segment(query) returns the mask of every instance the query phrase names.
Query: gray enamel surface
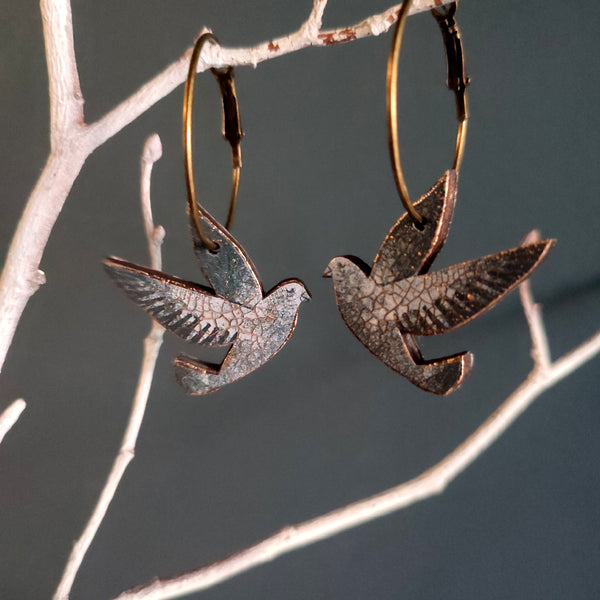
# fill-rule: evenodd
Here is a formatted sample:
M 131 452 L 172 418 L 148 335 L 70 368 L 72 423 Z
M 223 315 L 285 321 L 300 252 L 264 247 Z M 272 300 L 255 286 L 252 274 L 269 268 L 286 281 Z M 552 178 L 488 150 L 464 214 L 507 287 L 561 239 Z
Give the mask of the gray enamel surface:
M 212 251 L 205 247 L 197 234 L 194 222 L 190 217 L 190 226 L 192 235 L 194 252 L 199 261 L 202 273 L 208 279 L 216 294 L 243 305 L 252 306 L 262 298 L 263 294 L 257 270 L 243 248 L 228 231 L 217 222 L 207 211 L 199 207 L 201 224 L 209 238 L 220 246 L 217 251 Z
M 303 301 L 304 288 L 298 283 L 294 282 L 281 285 L 252 308 L 246 312 L 238 330 L 237 338 L 217 372 L 212 366 L 181 354 L 175 361 L 176 378 L 189 394 L 205 394 L 216 390 L 227 384 L 237 380 L 258 368 L 275 355 L 289 339 L 296 325 L 299 304 Z
M 114 282 L 137 304 L 168 330 L 187 341 L 206 346 L 223 346 L 232 345 L 221 365 L 209 364 L 185 355 L 180 355 L 175 362 L 176 379 L 188 393 L 197 395 L 210 393 L 247 375 L 272 358 L 289 339 L 296 325 L 299 305 L 310 297 L 303 284 L 296 280 L 283 281 L 264 298 L 255 267 L 238 242 L 202 208 L 202 223 L 210 232 L 210 237 L 220 245 L 214 253 L 203 247 L 192 224 L 194 248 L 203 272 L 215 290 L 216 294 L 192 282 L 188 282 L 118 259 L 105 259 L 105 269 Z

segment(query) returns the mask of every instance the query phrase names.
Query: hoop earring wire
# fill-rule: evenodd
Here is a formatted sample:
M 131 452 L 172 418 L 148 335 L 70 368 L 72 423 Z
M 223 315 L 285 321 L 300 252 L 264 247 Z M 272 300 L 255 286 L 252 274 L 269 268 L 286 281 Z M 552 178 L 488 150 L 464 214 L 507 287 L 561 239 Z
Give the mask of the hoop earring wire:
M 211 33 L 205 33 L 198 38 L 193 49 L 184 91 L 183 118 L 183 143 L 185 172 L 189 211 L 199 238 L 208 249 L 214 251 L 218 250 L 219 244 L 209 238 L 203 230 L 200 219 L 200 213 L 204 210 L 196 199 L 195 183 L 193 168 L 192 137 L 192 117 L 194 88 L 197 66 L 200 55 L 205 43 L 209 42 L 220 45 L 216 37 Z M 219 84 L 222 99 L 223 113 L 223 134 L 230 144 L 232 149 L 232 183 L 228 213 L 225 227 L 230 230 L 233 219 L 239 187 L 241 165 L 241 140 L 243 136 L 234 81 L 233 67 L 229 66 L 224 70 L 210 69 Z
M 467 130 L 468 106 L 466 90 L 469 81 L 464 72 L 464 64 L 462 46 L 459 29 L 454 19 L 456 8 L 456 1 L 448 9 L 431 11 L 442 32 L 448 65 L 447 86 L 455 93 L 457 110 L 458 129 L 452 170 L 459 171 L 463 156 Z M 423 225 L 424 219 L 414 207 L 407 188 L 401 164 L 398 139 L 397 116 L 397 93 L 398 67 L 401 45 L 406 21 L 412 0 L 405 0 L 399 11 L 387 65 L 386 86 L 388 141 L 395 182 L 401 201 L 414 222 Z

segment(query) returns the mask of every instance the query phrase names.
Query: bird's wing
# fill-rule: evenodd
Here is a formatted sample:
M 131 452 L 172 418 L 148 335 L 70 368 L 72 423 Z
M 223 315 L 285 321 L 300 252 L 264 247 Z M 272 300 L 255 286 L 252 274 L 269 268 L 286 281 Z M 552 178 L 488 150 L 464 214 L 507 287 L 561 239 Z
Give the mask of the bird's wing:
M 117 258 L 112 257 L 104 260 L 105 270 L 120 288 L 136 303 L 167 329 L 185 340 L 209 346 L 224 346 L 230 344 L 236 339 L 239 327 L 244 317 L 243 310 L 239 305 L 214 295 L 197 284 L 181 280 L 158 271 L 139 266 Z
M 204 209 L 199 206 L 199 217 L 200 223 L 208 237 L 220 246 L 215 252 L 205 246 L 198 235 L 194 219 L 190 217 L 190 222 L 195 254 L 199 261 L 202 272 L 210 283 L 216 294 L 239 304 L 252 307 L 263 298 L 263 293 L 257 270 L 251 260 L 237 240 Z
M 386 285 L 414 275 L 425 273 L 445 243 L 453 215 L 457 189 L 457 171 L 450 170 L 445 173 L 431 189 L 415 203 L 416 210 L 426 219 L 422 231 L 416 227 L 408 213 L 404 214 L 391 229 L 383 242 L 372 267 L 370 278 L 379 285 Z
M 416 276 L 388 287 L 400 286 L 403 282 L 406 287 L 402 291 L 404 298 L 402 309 L 397 312 L 398 325 L 403 332 L 419 336 L 436 335 L 461 326 L 491 307 L 529 275 L 545 257 L 556 240 L 542 240 L 542 241 L 455 265 L 445 269 L 421 276 Z M 388 292 L 395 293 L 392 288 Z

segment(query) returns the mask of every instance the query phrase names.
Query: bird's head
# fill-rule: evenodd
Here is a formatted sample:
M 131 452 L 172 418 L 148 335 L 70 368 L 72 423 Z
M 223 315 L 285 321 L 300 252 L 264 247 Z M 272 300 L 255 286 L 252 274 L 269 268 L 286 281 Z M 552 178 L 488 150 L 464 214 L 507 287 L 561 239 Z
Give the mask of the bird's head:
M 333 278 L 334 281 L 343 279 L 350 274 L 361 270 L 353 258 L 344 256 L 339 256 L 332 259 L 329 263 L 323 275 L 325 277 Z
M 296 306 L 303 302 L 310 300 L 311 296 L 304 284 L 300 280 L 287 280 L 284 285 L 280 286 L 281 293 L 286 303 Z

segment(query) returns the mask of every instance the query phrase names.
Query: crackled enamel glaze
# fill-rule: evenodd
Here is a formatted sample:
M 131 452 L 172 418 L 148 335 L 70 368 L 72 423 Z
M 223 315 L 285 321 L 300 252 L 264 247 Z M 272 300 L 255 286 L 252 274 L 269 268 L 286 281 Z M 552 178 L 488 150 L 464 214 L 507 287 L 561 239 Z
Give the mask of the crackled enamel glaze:
M 294 279 L 281 282 L 268 295 L 264 294 L 256 269 L 252 262 L 238 242 L 204 210 L 200 207 L 201 223 L 220 247 L 214 252 L 202 246 L 192 219 L 192 231 L 195 252 L 203 273 L 214 290 L 113 257 L 104 260 L 105 270 L 119 287 L 137 304 L 168 330 L 189 342 L 205 346 L 218 347 L 232 345 L 221 365 L 207 363 L 185 355 L 178 356 L 175 361 L 176 378 L 189 394 L 207 394 L 243 377 L 264 364 L 280 350 L 291 336 L 296 325 L 299 305 L 310 297 L 303 283 Z
M 361 261 L 353 257 L 336 257 L 330 262 L 325 275 L 333 278 L 336 300 L 343 319 L 352 332 L 378 359 L 425 391 L 445 395 L 457 389 L 472 367 L 473 357 L 469 351 L 433 360 L 424 360 L 414 337 L 437 335 L 459 327 L 490 308 L 522 281 L 538 266 L 554 243 L 554 240 L 545 240 L 462 263 L 431 273 L 426 273 L 446 241 L 455 206 L 457 177 L 455 171 L 449 171 L 414 205 L 425 219 L 424 227 L 417 229 L 407 214 L 401 217 L 387 235 L 369 273 Z

